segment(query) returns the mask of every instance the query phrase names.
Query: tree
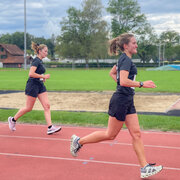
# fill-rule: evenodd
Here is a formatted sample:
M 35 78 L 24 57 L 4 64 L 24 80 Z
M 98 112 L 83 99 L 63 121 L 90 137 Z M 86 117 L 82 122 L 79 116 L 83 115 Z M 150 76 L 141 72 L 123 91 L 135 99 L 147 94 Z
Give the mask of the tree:
M 46 39 L 42 37 L 35 37 L 32 35 L 28 33 L 26 33 L 26 38 L 27 50 L 28 54 L 32 54 L 34 52 L 31 49 L 31 42 L 33 41 L 40 44 L 46 44 L 48 47 L 49 51 L 49 55 L 52 57 L 54 57 L 55 48 L 55 44 L 52 39 L 54 38 L 53 35 L 51 39 Z M 0 43 L 7 44 L 14 44 L 18 46 L 21 50 L 24 50 L 24 32 L 15 32 L 11 34 L 6 33 L 8 34 L 2 34 L 0 37 Z
M 140 30 L 141 35 L 137 35 L 138 47 L 138 51 L 137 55 L 142 59 L 140 60 L 144 63 L 148 63 L 152 58 L 155 62 L 158 58 L 157 44 L 157 36 L 154 32 L 154 29 L 148 24 L 150 23 L 147 23 L 143 26 L 145 27 Z
M 160 35 L 160 40 L 161 42 L 170 43 L 172 44 L 179 43 L 179 37 L 180 37 L 178 32 L 174 31 L 167 30 L 169 31 L 162 32 Z
M 107 9 L 107 10 L 112 16 L 111 26 L 112 32 L 112 36 L 115 37 L 116 37 L 123 33 L 128 32 L 132 32 L 138 34 L 139 34 L 139 32 L 146 23 L 146 19 L 145 15 L 140 13 L 140 7 L 137 2 L 136 0 L 110 0 L 109 2 L 109 6 Z
M 163 45 L 164 49 L 165 53 L 164 51 L 164 55 L 168 61 L 169 59 L 170 61 L 176 59 L 179 55 L 179 51 L 178 53 L 179 48 L 179 44 L 180 36 L 178 32 L 174 31 L 167 30 L 169 31 L 162 32 L 160 35 L 159 42 Z
M 18 46 L 21 50 L 24 50 L 24 32 L 15 32 L 11 34 L 6 33 L 8 34 L 2 34 L 0 38 L 0 42 L 6 44 L 14 44 Z M 27 48 L 28 49 L 32 48 L 31 47 L 31 42 L 34 37 L 35 36 L 33 36 L 28 33 L 26 34 Z
M 88 65 L 88 60 L 91 59 L 97 59 L 97 64 L 98 62 L 98 58 L 103 58 L 107 51 L 107 37 L 108 33 L 107 28 L 107 24 L 106 22 L 102 20 L 102 8 L 103 8 L 100 0 L 85 0 L 83 4 L 83 10 L 82 12 L 83 16 L 84 24 L 86 24 L 87 31 L 86 32 L 86 36 L 88 41 L 84 41 L 85 44 L 84 49 L 84 57 L 86 61 L 86 65 Z
M 8 32 L 7 34 L 2 34 L 0 37 L 0 43 L 7 44 L 11 44 L 11 36 Z
M 68 58 L 77 59 L 80 55 L 80 47 L 81 39 L 79 31 L 80 31 L 81 21 L 81 12 L 73 7 L 72 7 L 67 10 L 68 17 L 64 18 L 63 19 L 60 23 L 62 27 L 61 28 L 61 35 L 57 37 L 56 42 L 56 52 L 63 58 Z
M 175 49 L 176 57 L 177 60 L 180 60 L 180 44 L 178 45 L 177 45 Z
M 96 58 L 104 53 L 103 48 L 106 49 L 107 31 L 106 26 L 107 28 L 107 26 L 106 22 L 102 20 L 102 8 L 101 1 L 99 0 L 84 0 L 82 4 L 82 10 L 77 10 L 77 9 L 73 7 L 69 8 L 67 12 L 68 16 L 61 21 L 62 28 L 61 29 L 62 34 L 57 38 L 57 47 L 56 49 L 60 56 L 64 58 L 70 58 L 75 60 L 79 58 L 81 59 L 85 59 L 86 61 L 86 67 L 88 67 L 88 60 L 92 58 Z
M 138 47 L 138 55 L 143 63 L 148 62 L 151 58 L 155 59 L 155 57 L 151 55 L 156 51 L 156 48 L 154 44 L 156 38 L 155 37 L 154 31 L 150 24 L 148 23 L 145 15 L 140 12 L 140 7 L 138 4 L 137 0 L 110 0 L 109 3 L 107 10 L 112 16 L 111 25 L 112 36 L 115 37 L 119 36 L 120 34 L 129 32 L 134 33 L 137 37 L 139 49 Z

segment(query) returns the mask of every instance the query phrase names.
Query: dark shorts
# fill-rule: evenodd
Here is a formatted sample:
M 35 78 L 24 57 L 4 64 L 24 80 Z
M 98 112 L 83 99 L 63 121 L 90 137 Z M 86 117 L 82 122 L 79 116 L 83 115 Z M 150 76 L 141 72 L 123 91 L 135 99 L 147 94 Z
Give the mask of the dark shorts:
M 109 109 L 108 114 L 113 117 L 114 117 L 118 120 L 123 121 L 125 121 L 126 115 L 131 114 L 137 113 L 136 112 L 136 110 L 134 105 L 133 94 L 131 97 L 131 95 L 129 96 L 116 92 L 112 95 L 109 105 Z
M 46 92 L 46 87 L 45 87 L 43 82 L 32 80 L 28 80 L 26 86 L 25 90 L 25 94 L 33 97 L 38 97 L 38 95 L 44 92 Z

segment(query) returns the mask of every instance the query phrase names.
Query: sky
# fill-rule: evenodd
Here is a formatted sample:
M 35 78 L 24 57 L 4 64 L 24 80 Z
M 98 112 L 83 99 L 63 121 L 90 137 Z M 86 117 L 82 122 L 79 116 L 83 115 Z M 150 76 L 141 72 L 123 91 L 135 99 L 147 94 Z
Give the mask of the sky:
M 51 38 L 52 34 L 59 35 L 60 33 L 60 26 L 59 22 L 63 19 L 62 18 L 67 16 L 66 12 L 70 7 L 74 7 L 78 9 L 82 8 L 81 7 L 82 0 L 26 0 L 26 32 L 36 37 L 40 37 Z M 169 0 L 137 0 L 138 4 L 140 5 L 141 11 L 146 16 L 148 21 L 155 30 L 156 33 L 159 34 L 167 30 L 173 30 L 180 33 L 180 0 L 173 0 L 173 2 Z M 0 16 L 0 34 L 13 33 L 17 31 L 22 32 L 24 31 L 24 0 L 0 0 L 0 7 L 1 11 Z M 100 0 L 105 8 L 109 5 L 108 4 L 109 0 Z M 105 13 L 104 19 L 109 19 L 109 14 Z

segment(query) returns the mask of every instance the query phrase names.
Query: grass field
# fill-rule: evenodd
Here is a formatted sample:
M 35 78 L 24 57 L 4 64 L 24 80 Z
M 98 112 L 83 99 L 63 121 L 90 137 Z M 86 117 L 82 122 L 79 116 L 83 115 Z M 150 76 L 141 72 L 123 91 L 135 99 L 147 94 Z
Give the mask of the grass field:
M 105 91 L 110 90 L 115 91 L 116 87 L 116 83 L 113 81 L 109 75 L 109 69 L 97 70 L 73 70 L 51 69 L 47 69 L 47 73 L 51 74 L 51 78 L 46 82 L 46 86 L 49 91 Z M 180 93 L 180 80 L 179 71 L 145 71 L 145 69 L 140 69 L 138 72 L 137 81 L 153 80 L 156 84 L 158 88 L 152 89 L 136 88 L 136 91 L 147 92 L 159 92 Z M 74 112 L 52 111 L 52 118 L 54 123 L 59 124 L 66 124 L 88 126 L 100 126 L 102 127 L 107 126 L 108 115 L 104 113 L 94 113 L 78 112 Z M 166 116 L 139 115 L 139 119 L 141 128 L 146 129 L 156 129 L 166 131 L 180 131 L 180 117 Z M 6 69 L 0 69 L 0 90 L 24 90 L 26 82 L 28 78 L 28 70 Z M 20 122 L 45 124 L 44 116 L 43 111 L 33 111 L 20 118 Z M 16 110 L 6 110 L 0 109 L 0 121 L 7 121 L 8 116 L 13 115 L 18 111 Z
M 76 70 L 48 69 L 45 71 L 51 75 L 50 80 L 47 80 L 46 85 L 48 91 L 103 91 L 110 90 L 114 91 L 116 88 L 116 84 L 109 75 L 109 69 L 97 70 Z M 137 76 L 137 81 L 153 80 L 158 87 L 154 89 L 136 88 L 136 91 L 147 92 L 163 92 L 180 93 L 180 82 L 179 84 L 180 78 L 179 71 L 147 71 L 140 69 Z M 0 90 L 24 90 L 28 76 L 28 70 L 5 69 L 0 69 Z
M 56 111 L 52 111 L 52 115 L 53 123 L 62 125 L 62 124 L 66 125 L 85 126 L 90 126 L 105 127 L 107 126 L 108 118 L 108 114 L 106 113 L 100 113 L 80 112 L 76 112 Z M 145 130 L 149 129 L 153 130 L 170 131 L 180 131 L 180 117 L 169 116 L 143 115 L 138 115 L 141 128 Z M 34 110 L 30 112 L 21 117 L 19 120 L 20 123 L 25 123 L 42 124 L 46 124 L 44 117 L 44 112 L 42 111 L 36 111 Z M 0 121 L 5 122 L 7 122 L 8 116 L 14 115 L 17 111 L 18 110 L 1 110 L 0 108 Z

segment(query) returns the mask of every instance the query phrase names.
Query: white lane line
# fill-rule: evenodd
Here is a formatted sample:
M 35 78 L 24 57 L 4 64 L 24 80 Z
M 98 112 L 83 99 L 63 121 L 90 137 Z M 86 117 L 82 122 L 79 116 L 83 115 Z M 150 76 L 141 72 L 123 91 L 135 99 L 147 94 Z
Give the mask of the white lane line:
M 38 137 L 24 136 L 17 136 L 11 135 L 13 136 L 9 135 L 0 135 L 0 139 L 1 137 L 4 138 L 15 138 L 24 139 L 28 139 L 43 140 L 58 141 L 71 141 L 67 139 L 55 138 L 50 138 Z
M 0 153 L 0 155 L 5 156 L 10 156 L 21 157 L 32 158 L 47 159 L 59 160 L 72 161 L 86 162 L 91 163 L 107 164 L 114 165 L 128 166 L 135 167 L 139 167 L 139 165 L 138 164 L 124 163 L 118 162 L 104 161 L 100 161 L 88 159 L 84 159 L 70 158 L 56 157 L 50 156 L 46 156 L 32 155 L 22 154 L 6 153 Z M 180 168 L 168 167 L 164 167 L 164 169 L 171 170 L 180 171 Z
M 82 130 L 86 129 L 91 130 L 95 130 L 99 129 L 106 130 L 106 127 L 87 127 L 75 126 L 71 126 L 61 125 L 62 127 L 62 129 L 77 129 L 81 130 L 82 128 Z M 158 131 L 154 130 L 154 131 L 152 130 L 148 131 L 144 130 L 140 131 L 145 134 L 152 134 L 167 135 L 171 135 L 180 136 L 180 133 L 176 132 L 163 132 L 156 130 Z M 35 127 L 39 126 L 43 127 L 47 127 L 47 125 L 39 124 L 26 124 L 20 123 L 16 125 L 21 126 L 28 126 Z M 0 126 L 4 124 L 4 125 L 8 125 L 8 123 L 4 122 L 0 122 Z M 127 132 L 129 131 L 127 129 L 123 129 L 120 131 Z
M 43 140 L 58 141 L 68 141 L 69 143 L 70 139 L 52 138 L 48 138 L 38 137 L 22 136 L 16 136 L 4 135 L 0 135 L 0 138 L 12 138 L 27 139 L 39 140 Z M 167 146 L 151 145 L 143 145 L 146 147 L 156 148 L 171 149 L 180 150 L 180 147 Z M 106 144 L 120 145 L 125 146 L 132 146 L 132 144 L 128 143 L 121 143 L 109 141 L 107 142 L 101 142 L 99 143 Z

